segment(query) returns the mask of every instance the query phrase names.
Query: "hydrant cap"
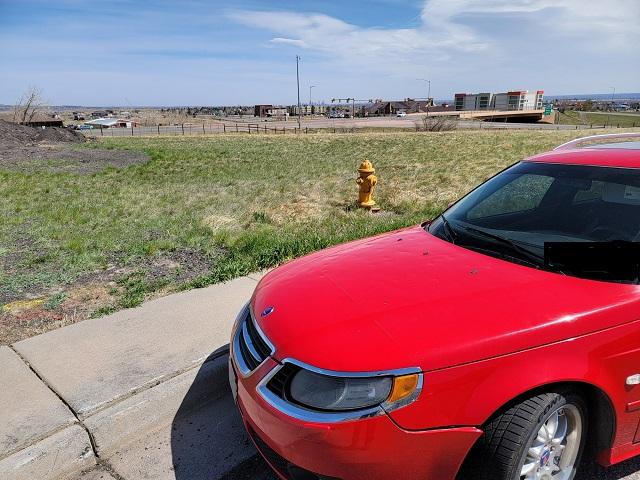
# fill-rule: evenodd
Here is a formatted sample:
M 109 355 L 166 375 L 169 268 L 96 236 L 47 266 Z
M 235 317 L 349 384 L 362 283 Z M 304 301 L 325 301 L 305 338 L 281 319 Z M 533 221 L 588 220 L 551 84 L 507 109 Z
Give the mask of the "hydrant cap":
M 376 171 L 375 170 L 371 162 L 367 160 L 364 160 L 360 165 L 358 169 L 358 172 L 365 173 L 373 173 Z

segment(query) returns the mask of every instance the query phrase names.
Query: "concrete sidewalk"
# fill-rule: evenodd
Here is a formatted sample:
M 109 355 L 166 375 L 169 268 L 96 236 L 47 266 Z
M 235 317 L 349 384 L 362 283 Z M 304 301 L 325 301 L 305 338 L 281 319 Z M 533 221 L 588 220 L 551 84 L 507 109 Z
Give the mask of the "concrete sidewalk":
M 227 283 L 173 295 L 145 303 L 140 307 L 59 329 L 0 349 L 0 480 L 143 480 L 277 480 L 247 438 L 227 383 L 228 340 L 235 315 L 250 296 L 261 275 L 251 275 Z M 587 465 L 575 480 L 640 480 L 640 457 L 606 470 L 591 464 Z
M 73 477 L 97 465 L 105 478 L 114 474 L 107 459 L 126 446 L 163 426 L 171 425 L 178 412 L 219 399 L 222 370 L 216 358 L 225 353 L 233 321 L 238 311 L 251 295 L 262 274 L 256 274 L 206 288 L 170 295 L 112 315 L 75 324 L 0 349 L 0 479 L 57 479 Z M 94 473 L 86 473 L 85 478 L 93 478 Z

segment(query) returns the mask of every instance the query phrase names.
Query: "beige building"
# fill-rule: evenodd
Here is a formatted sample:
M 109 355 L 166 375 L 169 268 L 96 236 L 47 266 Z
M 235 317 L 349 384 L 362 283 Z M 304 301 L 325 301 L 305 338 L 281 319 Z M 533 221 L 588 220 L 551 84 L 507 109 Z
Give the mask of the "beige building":
M 530 92 L 525 90 L 516 90 L 502 93 L 488 93 L 488 92 L 472 94 L 460 93 L 455 94 L 455 110 L 493 110 L 506 111 L 537 110 L 543 108 L 543 102 L 544 90 L 539 90 Z

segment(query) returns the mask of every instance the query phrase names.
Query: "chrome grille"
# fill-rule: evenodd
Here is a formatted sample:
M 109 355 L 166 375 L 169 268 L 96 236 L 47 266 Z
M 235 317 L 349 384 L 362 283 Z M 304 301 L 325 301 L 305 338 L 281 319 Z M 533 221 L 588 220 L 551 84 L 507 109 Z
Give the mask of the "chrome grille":
M 253 371 L 272 354 L 276 351 L 271 344 L 258 327 L 252 314 L 250 308 L 247 307 L 242 314 L 234 336 L 234 351 L 236 362 L 242 374 L 246 376 Z

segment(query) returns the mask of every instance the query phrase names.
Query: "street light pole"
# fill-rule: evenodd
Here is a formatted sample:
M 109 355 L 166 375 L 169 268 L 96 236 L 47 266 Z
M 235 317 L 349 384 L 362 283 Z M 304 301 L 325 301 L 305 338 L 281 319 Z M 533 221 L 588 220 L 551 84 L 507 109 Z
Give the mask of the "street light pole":
M 299 71 L 299 62 L 300 58 L 297 54 L 296 57 L 296 67 L 297 85 L 297 89 L 298 119 L 298 128 L 301 129 L 301 113 L 300 92 Z
M 309 103 L 310 113 L 312 113 L 312 88 L 314 88 L 317 86 L 315 85 L 311 85 L 309 88 Z

